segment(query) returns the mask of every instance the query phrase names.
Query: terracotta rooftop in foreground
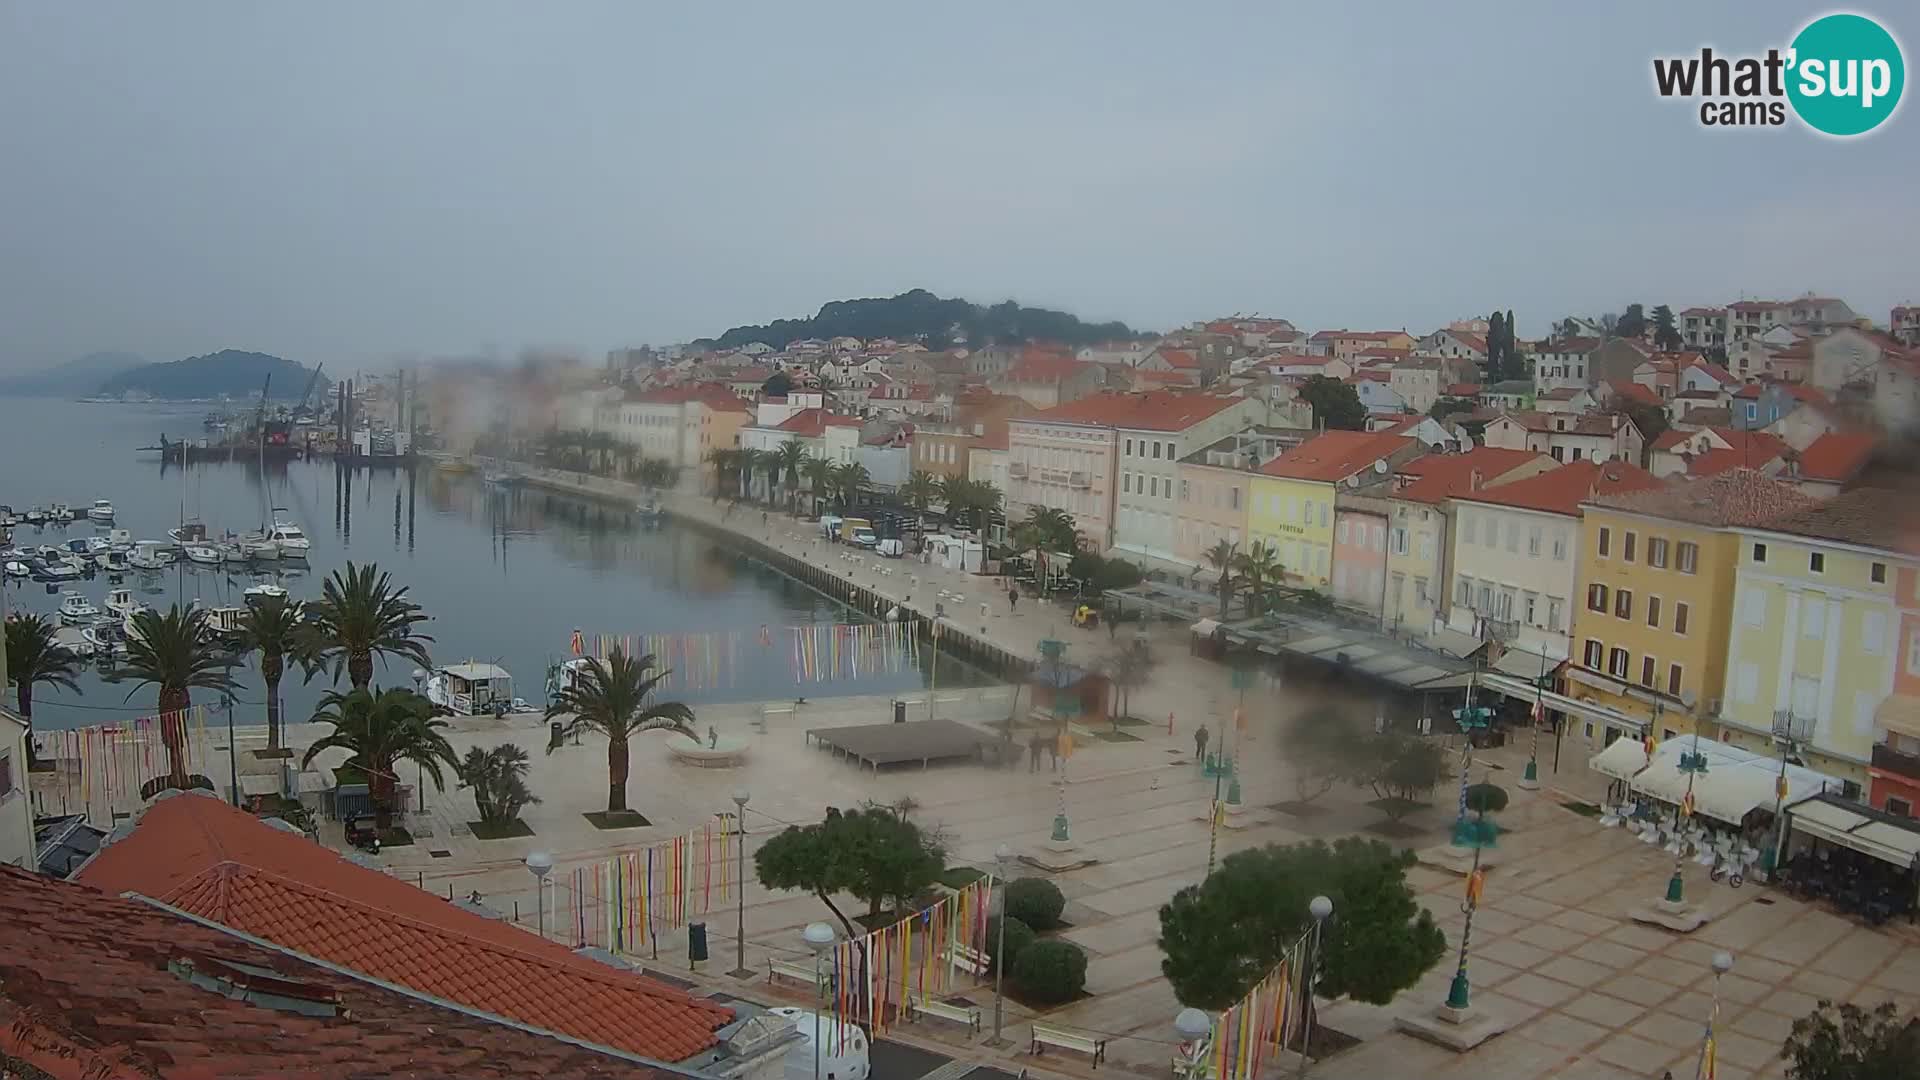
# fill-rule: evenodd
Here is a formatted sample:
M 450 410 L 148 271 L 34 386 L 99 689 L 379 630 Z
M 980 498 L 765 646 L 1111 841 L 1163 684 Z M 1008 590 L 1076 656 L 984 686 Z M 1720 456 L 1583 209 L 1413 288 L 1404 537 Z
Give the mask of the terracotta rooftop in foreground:
M 1843 432 L 1829 432 L 1819 437 L 1804 450 L 1799 465 L 1800 475 L 1808 479 L 1835 482 L 1846 482 L 1858 474 L 1872 456 L 1878 442 L 1872 435 Z
M 104 847 L 76 879 L 110 893 L 136 893 L 312 957 L 480 1011 L 660 1061 L 681 1061 L 715 1044 L 714 1031 L 734 1019 L 730 1011 L 662 984 L 603 965 L 507 923 L 473 914 L 398 879 L 357 865 L 299 835 L 276 829 L 212 797 L 184 794 L 159 799 L 143 812 L 130 836 Z
M 1152 391 L 1124 393 L 1102 392 L 1027 416 L 1009 418 L 1016 422 L 1082 424 L 1141 430 L 1181 431 L 1247 399 L 1194 392 Z
M 1860 488 L 1776 519 L 1765 526 L 1768 531 L 1825 539 L 1867 546 L 1910 555 L 1920 555 L 1920 504 L 1909 493 L 1873 488 Z
M 110 1080 L 245 1080 L 274 1077 L 452 1078 L 677 1078 L 677 1074 L 388 990 L 190 921 L 138 900 L 120 898 L 0 866 L 0 1064 L 9 1075 Z M 186 967 L 201 978 L 249 979 L 255 991 L 271 991 L 281 1000 L 243 1000 L 188 982 Z M 282 1006 L 300 1001 L 322 1015 L 305 1015 Z
M 1598 462 L 1584 460 L 1566 464 L 1535 476 L 1467 494 L 1457 495 L 1457 499 L 1574 516 L 1580 504 L 1598 496 L 1661 487 L 1661 481 L 1645 470 L 1623 461 Z
M 1599 506 L 1713 527 L 1738 526 L 1758 527 L 1815 505 L 1814 499 L 1753 469 L 1742 467 L 1656 489 L 1611 494 L 1597 493 L 1592 501 Z
M 1395 470 L 1400 475 L 1413 477 L 1412 483 L 1397 493 L 1397 497 L 1425 503 L 1439 503 L 1447 498 L 1468 493 L 1492 484 L 1506 474 L 1548 456 L 1532 451 L 1481 446 L 1464 453 L 1440 453 L 1428 454 L 1405 463 Z

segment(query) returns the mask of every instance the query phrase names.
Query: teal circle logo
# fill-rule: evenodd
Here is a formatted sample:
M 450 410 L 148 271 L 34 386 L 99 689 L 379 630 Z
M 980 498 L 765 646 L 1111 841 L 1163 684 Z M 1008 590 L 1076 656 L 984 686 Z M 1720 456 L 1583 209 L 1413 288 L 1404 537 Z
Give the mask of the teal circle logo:
M 1806 25 L 1793 40 L 1786 93 L 1798 117 L 1812 128 L 1829 136 L 1848 137 L 1873 131 L 1896 111 L 1904 86 L 1904 60 L 1897 40 L 1877 22 L 1861 15 L 1843 13 L 1824 16 Z

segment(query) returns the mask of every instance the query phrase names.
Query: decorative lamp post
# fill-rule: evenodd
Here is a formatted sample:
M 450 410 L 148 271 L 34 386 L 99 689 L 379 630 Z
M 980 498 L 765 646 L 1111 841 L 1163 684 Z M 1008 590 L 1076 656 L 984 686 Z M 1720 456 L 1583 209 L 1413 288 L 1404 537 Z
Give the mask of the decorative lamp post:
M 1716 1052 L 1714 1030 L 1720 1007 L 1721 978 L 1734 966 L 1734 956 L 1725 950 L 1712 954 L 1711 965 L 1714 975 L 1711 1009 L 1704 1030 L 1700 1053 L 1696 1063 L 1695 1080 L 1714 1080 Z
M 820 967 L 821 957 L 836 943 L 837 935 L 832 925 L 822 922 L 814 922 L 807 925 L 802 932 L 803 942 L 814 955 L 816 999 L 813 1011 L 814 1023 L 813 1042 L 813 1076 L 818 1080 L 820 1073 L 819 1065 L 821 1036 L 820 1027 L 820 1011 L 824 994 Z
M 994 854 L 996 875 L 999 879 L 1000 889 L 990 900 L 998 915 L 997 939 L 994 956 L 994 1008 L 993 1033 L 986 1045 L 996 1047 L 1007 1045 L 1002 1036 L 1003 1020 L 1005 956 L 1005 930 L 1007 918 L 1005 911 L 1006 882 L 1013 857 L 1013 850 L 1004 843 L 997 847 Z
M 542 938 L 546 939 L 545 904 L 545 883 L 554 866 L 552 855 L 542 850 L 529 853 L 525 860 L 525 866 L 532 873 L 536 880 L 536 903 L 538 932 Z
M 1536 696 L 1530 716 L 1531 736 L 1529 756 L 1518 786 L 1524 790 L 1536 790 L 1538 786 L 1538 749 L 1540 727 L 1544 716 L 1544 694 L 1548 681 L 1546 658 L 1543 652 L 1540 671 L 1535 681 Z
M 1062 852 L 1071 850 L 1075 845 L 1072 840 L 1066 800 L 1067 788 L 1066 770 L 1070 762 L 1073 745 L 1071 731 L 1072 720 L 1080 713 L 1080 701 L 1076 695 L 1055 699 L 1055 713 L 1060 719 L 1060 730 L 1056 736 L 1057 744 L 1056 748 L 1062 763 L 1060 777 L 1054 782 L 1057 789 L 1057 807 L 1048 844 L 1051 850 Z
M 737 978 L 747 978 L 756 974 L 744 966 L 744 910 L 746 842 L 745 809 L 751 797 L 750 791 L 743 787 L 731 792 L 731 798 L 736 807 L 736 837 L 738 845 L 738 857 L 736 883 L 737 900 L 736 968 L 731 974 Z
M 1192 1007 L 1180 1009 L 1174 1019 L 1174 1027 L 1179 1039 L 1181 1056 L 1176 1059 L 1175 1075 L 1184 1078 L 1194 1078 L 1201 1072 L 1210 1046 L 1213 1029 L 1212 1020 L 1206 1012 Z
M 1483 829 L 1476 826 L 1469 834 L 1472 840 L 1473 862 L 1466 879 L 1465 899 L 1461 909 L 1465 915 L 1455 975 L 1451 982 L 1445 1008 L 1462 1015 L 1470 1007 L 1470 988 L 1468 974 L 1468 962 L 1471 932 L 1475 913 L 1481 898 L 1485 877 L 1481 864 L 1485 843 L 1481 842 Z M 1457 826 L 1456 836 L 1462 836 L 1461 830 Z
M 1676 859 L 1666 892 L 1666 902 L 1676 905 L 1683 903 L 1683 870 L 1686 848 L 1680 834 L 1694 813 L 1694 786 L 1697 775 L 1706 773 L 1708 769 L 1706 756 L 1698 751 L 1699 736 L 1696 725 L 1693 741 L 1693 750 L 1680 754 L 1678 768 L 1687 774 L 1687 789 L 1675 817 L 1675 842 Z
M 1777 867 L 1784 841 L 1785 826 L 1783 812 L 1784 801 L 1789 792 L 1787 769 L 1789 761 L 1810 738 L 1812 725 L 1811 718 L 1799 718 L 1789 709 L 1775 712 L 1772 730 L 1773 741 L 1780 750 L 1780 765 L 1775 784 L 1776 799 L 1772 829 L 1763 858 L 1763 865 L 1770 876 Z
M 424 765 L 416 760 L 416 813 L 425 813 Z M 410 672 L 417 694 L 423 693 L 423 685 L 429 674 L 425 669 L 417 667 Z
M 1301 1039 L 1299 1077 L 1305 1078 L 1309 1065 L 1308 1051 L 1314 1011 L 1312 1001 L 1313 987 L 1319 962 L 1323 927 L 1333 910 L 1333 902 L 1325 895 L 1317 895 L 1310 900 L 1309 911 L 1314 923 L 1305 970 L 1299 974 L 1303 998 L 1303 1026 Z
M 1480 830 L 1477 824 L 1469 820 L 1467 798 L 1474 734 L 1490 726 L 1493 712 L 1489 707 L 1473 705 L 1478 673 L 1477 666 L 1468 686 L 1464 706 L 1453 711 L 1453 715 L 1464 736 L 1461 757 L 1457 815 L 1453 830 L 1452 845 L 1457 848 L 1473 847 L 1475 854 L 1474 868 L 1478 869 L 1480 845 L 1478 841 Z

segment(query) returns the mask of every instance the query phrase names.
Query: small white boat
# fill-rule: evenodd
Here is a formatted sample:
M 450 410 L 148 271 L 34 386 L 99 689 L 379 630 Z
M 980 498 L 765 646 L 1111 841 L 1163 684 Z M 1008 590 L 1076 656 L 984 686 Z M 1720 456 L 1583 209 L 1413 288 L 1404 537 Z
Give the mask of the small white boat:
M 288 590 L 276 584 L 268 583 L 259 583 L 243 590 L 243 595 L 250 603 L 255 599 L 263 599 L 274 597 L 285 599 L 288 595 Z
M 278 561 L 281 557 L 280 547 L 273 541 L 257 534 L 250 534 L 238 541 L 238 546 L 247 561 Z
M 100 617 L 101 613 L 84 595 L 76 591 L 68 591 L 62 594 L 62 599 L 58 609 L 61 620 L 68 624 L 92 623 Z
M 305 558 L 311 547 L 311 541 L 297 524 L 289 520 L 286 509 L 275 507 L 273 511 L 273 523 L 266 537 L 279 548 L 282 558 Z
M 513 711 L 514 703 L 511 674 L 499 665 L 471 662 L 463 664 L 450 665 L 435 672 L 426 682 L 426 696 L 434 703 L 461 715 L 486 715 Z
M 90 520 L 98 522 L 110 522 L 114 519 L 115 511 L 112 503 L 105 499 L 96 499 L 86 511 L 86 515 Z
M 71 522 L 78 515 L 65 503 L 55 503 L 49 509 L 47 515 L 47 521 L 57 523 Z
M 106 540 L 109 547 L 129 552 L 133 544 L 133 540 L 130 530 L 122 528 L 112 528 L 107 531 Z
M 47 513 L 45 509 L 37 506 L 28 509 L 24 515 L 24 520 L 30 524 L 43 524 L 47 519 Z
M 44 560 L 35 576 L 48 581 L 59 582 L 80 579 L 84 574 L 83 568 L 74 560 L 62 558 L 58 559 Z
M 226 543 L 219 546 L 222 561 L 228 564 L 244 564 L 247 560 L 247 556 L 239 543 Z
M 115 588 L 109 591 L 103 605 L 107 613 L 117 621 L 122 621 L 139 606 L 133 596 L 132 590 L 125 588 Z
M 4 572 L 7 577 L 24 578 L 31 574 L 31 569 L 22 561 L 9 559 L 4 564 Z
M 136 569 L 147 571 L 156 571 L 162 569 L 172 561 L 172 552 L 163 542 L 148 540 L 141 540 L 136 543 L 128 557 L 129 564 Z
M 217 565 L 223 561 L 223 553 L 217 545 L 204 543 L 188 543 L 183 545 L 182 549 L 188 560 L 197 564 L 208 565 Z
M 175 544 L 195 543 L 207 541 L 207 532 L 205 526 L 198 522 L 185 522 L 179 526 L 168 530 L 169 537 Z
M 103 620 L 80 630 L 80 634 L 83 641 L 92 648 L 94 657 L 110 657 L 124 650 L 124 635 L 121 622 L 112 620 Z
M 98 557 L 98 565 L 105 571 L 111 574 L 123 574 L 132 568 L 128 555 L 124 550 L 116 549 L 109 549 Z

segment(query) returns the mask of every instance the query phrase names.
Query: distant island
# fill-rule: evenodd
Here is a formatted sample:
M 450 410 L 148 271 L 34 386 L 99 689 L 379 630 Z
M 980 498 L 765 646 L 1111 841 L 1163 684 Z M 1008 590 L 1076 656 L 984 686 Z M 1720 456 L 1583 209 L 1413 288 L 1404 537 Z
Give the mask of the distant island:
M 140 366 L 145 362 L 142 357 L 130 353 L 112 352 L 96 352 L 39 371 L 0 377 L 0 394 L 15 396 L 47 396 L 70 397 L 93 393 L 104 380 Z
M 277 399 L 297 399 L 306 389 L 313 371 L 293 361 L 262 353 L 234 350 L 223 351 L 176 361 L 146 364 L 115 374 L 99 384 L 96 393 L 101 397 L 182 400 L 257 396 L 270 373 L 271 377 L 270 396 Z
M 976 346 L 999 342 L 1038 340 L 1077 345 L 1141 337 L 1122 322 L 1086 323 L 1070 313 L 1023 306 L 1012 300 L 986 307 L 958 298 L 944 299 L 920 288 L 893 297 L 841 300 L 824 304 L 812 318 L 781 319 L 765 325 L 732 327 L 716 339 L 697 341 L 692 344 L 728 350 L 756 341 L 780 349 L 797 340 L 851 337 L 866 340 L 883 338 L 919 342 L 935 350 L 963 343 Z

